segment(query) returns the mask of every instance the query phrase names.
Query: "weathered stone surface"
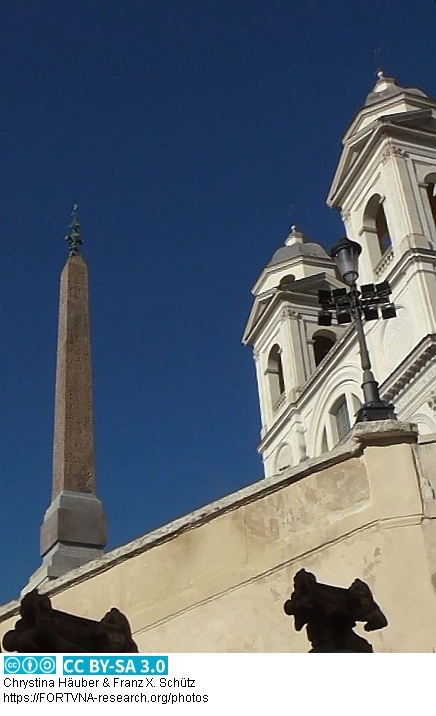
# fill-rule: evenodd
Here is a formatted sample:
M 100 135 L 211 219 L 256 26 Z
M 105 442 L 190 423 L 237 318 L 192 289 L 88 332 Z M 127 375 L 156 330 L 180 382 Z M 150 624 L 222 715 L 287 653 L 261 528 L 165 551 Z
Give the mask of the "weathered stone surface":
M 87 266 L 80 254 L 72 254 L 68 259 L 61 275 L 58 335 L 55 411 L 52 502 L 46 512 L 41 531 L 41 554 L 44 563 L 33 575 L 25 591 L 41 584 L 47 579 L 54 579 L 102 555 L 107 533 L 106 520 L 102 504 L 95 494 L 95 475 L 91 351 L 88 277 Z
M 106 541 L 106 520 L 100 500 L 94 494 L 64 491 L 57 495 L 46 512 L 41 532 L 41 554 L 44 555 L 59 541 L 71 544 L 80 544 L 95 547 L 104 548 Z
M 56 385 L 53 476 L 53 497 L 65 490 L 91 493 L 95 491 L 95 478 L 92 384 L 88 276 L 86 263 L 80 255 L 74 255 L 69 258 L 61 274 Z
M 418 434 L 418 430 L 415 424 L 396 420 L 381 420 L 379 421 L 373 421 L 358 423 L 353 427 L 348 437 L 348 440 L 353 439 L 365 444 L 370 444 L 375 445 L 379 443 L 389 444 L 406 441 L 413 443 L 417 443 Z

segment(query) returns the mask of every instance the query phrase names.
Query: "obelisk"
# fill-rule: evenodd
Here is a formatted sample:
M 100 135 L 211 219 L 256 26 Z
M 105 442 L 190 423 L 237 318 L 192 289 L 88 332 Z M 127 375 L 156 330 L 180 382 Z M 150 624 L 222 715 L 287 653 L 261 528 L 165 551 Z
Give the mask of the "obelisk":
M 31 579 L 30 586 L 58 577 L 75 568 L 102 555 L 106 540 L 106 519 L 101 501 L 96 496 L 90 326 L 88 270 L 79 248 L 83 241 L 77 216 L 77 205 L 74 205 L 70 227 L 70 232 L 66 238 L 70 246 L 69 256 L 61 274 L 58 335 L 56 381 L 52 501 L 46 513 L 41 530 L 41 555 L 44 562 Z

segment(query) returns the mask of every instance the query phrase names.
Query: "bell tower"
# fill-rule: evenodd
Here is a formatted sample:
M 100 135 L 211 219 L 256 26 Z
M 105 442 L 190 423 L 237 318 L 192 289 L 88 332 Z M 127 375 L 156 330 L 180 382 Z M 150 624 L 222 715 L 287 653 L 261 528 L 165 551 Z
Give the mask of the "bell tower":
M 379 72 L 377 82 L 343 138 L 343 151 L 327 201 L 330 206 L 341 210 L 348 237 L 361 243 L 363 250 L 361 261 L 361 283 L 367 283 L 382 280 L 410 250 L 434 250 L 436 243 L 436 102 L 419 89 L 400 87 L 395 80 Z
M 436 100 L 419 89 L 401 87 L 395 80 L 379 72 L 376 84 L 352 122 L 344 137 L 342 154 L 327 201 L 330 206 L 341 210 L 348 237 L 362 245 L 359 284 L 389 282 L 397 309 L 397 318 L 389 322 L 377 321 L 366 326 L 374 366 L 384 399 L 395 403 L 399 420 L 416 421 L 421 432 L 436 432 L 433 385 L 436 371 Z
M 307 423 L 299 406 L 299 398 L 304 387 L 312 375 L 344 330 L 342 326 L 333 326 L 327 330 L 319 327 L 317 323 L 318 309 L 318 289 L 339 288 L 342 284 L 336 279 L 335 264 L 320 244 L 310 242 L 296 226 L 292 226 L 283 246 L 277 250 L 257 281 L 252 291 L 255 298 L 243 339 L 244 344 L 252 346 L 256 369 L 262 427 L 259 451 L 262 455 L 266 477 L 275 474 L 308 458 L 307 441 Z

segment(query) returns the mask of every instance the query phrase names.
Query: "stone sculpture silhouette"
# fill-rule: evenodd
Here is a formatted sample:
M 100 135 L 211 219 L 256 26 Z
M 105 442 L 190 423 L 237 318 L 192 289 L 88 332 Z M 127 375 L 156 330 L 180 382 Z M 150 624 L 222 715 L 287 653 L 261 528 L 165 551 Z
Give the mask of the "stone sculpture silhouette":
M 49 597 L 38 593 L 36 589 L 27 594 L 20 602 L 20 618 L 13 629 L 4 635 L 3 646 L 8 652 L 31 653 L 138 653 L 137 644 L 133 641 L 129 621 L 118 609 L 112 608 L 100 621 L 96 621 L 53 609 Z
M 295 630 L 300 631 L 305 625 L 308 638 L 312 646 L 311 653 L 354 652 L 372 653 L 373 649 L 369 642 L 355 633 L 353 629 L 358 621 L 363 622 L 365 631 L 373 631 L 387 626 L 387 620 L 374 600 L 369 586 L 359 579 L 354 580 L 349 589 L 318 583 L 314 574 L 302 569 L 294 576 L 294 590 L 290 597 L 284 604 L 284 610 L 287 615 L 294 616 Z

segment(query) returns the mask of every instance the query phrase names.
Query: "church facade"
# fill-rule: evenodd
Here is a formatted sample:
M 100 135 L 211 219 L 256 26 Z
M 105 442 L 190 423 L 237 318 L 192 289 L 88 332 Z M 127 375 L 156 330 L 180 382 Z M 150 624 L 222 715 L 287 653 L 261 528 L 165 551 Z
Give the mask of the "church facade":
M 315 574 L 320 582 L 347 587 L 357 578 L 366 581 L 388 620 L 388 627 L 370 637 L 376 652 L 430 652 L 436 650 L 436 477 L 436 392 L 433 385 L 436 372 L 436 102 L 417 89 L 404 89 L 382 74 L 344 137 L 342 155 L 327 202 L 341 210 L 348 236 L 362 245 L 359 285 L 390 281 L 397 312 L 395 320 L 376 319 L 365 324 L 365 331 L 382 398 L 394 403 L 398 419 L 352 424 L 362 400 L 360 363 L 354 324 L 318 326 L 318 290 L 343 288 L 334 263 L 325 250 L 294 227 L 254 285 L 254 302 L 243 339 L 254 350 L 262 424 L 260 449 L 265 467 L 265 479 L 104 555 L 105 517 L 94 490 L 91 413 L 81 405 L 90 398 L 87 357 L 77 352 L 84 321 L 70 315 L 88 315 L 76 277 L 85 275 L 82 260 L 75 249 L 63 272 L 71 281 L 61 294 L 60 332 L 66 331 L 58 356 L 53 499 L 42 526 L 42 565 L 24 590 L 37 586 L 59 609 L 99 620 L 114 605 L 127 615 L 141 652 L 305 652 L 310 647 L 303 632 L 297 633 L 283 610 L 295 573 L 303 568 Z M 70 469 L 66 438 L 66 420 L 74 420 L 76 449 L 85 434 L 86 453 L 80 453 Z M 18 618 L 19 600 L 0 607 L 0 640 Z M 83 434 L 80 415 L 88 423 Z M 74 535 L 74 553 L 71 548 L 70 533 Z

